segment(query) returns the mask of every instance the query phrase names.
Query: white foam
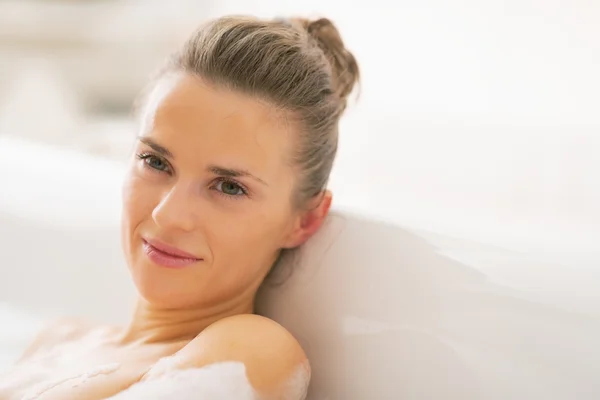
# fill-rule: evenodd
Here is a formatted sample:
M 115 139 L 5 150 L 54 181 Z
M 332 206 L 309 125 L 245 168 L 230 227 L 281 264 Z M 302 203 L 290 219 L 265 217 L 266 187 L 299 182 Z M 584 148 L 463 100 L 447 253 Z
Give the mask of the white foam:
M 107 375 L 112 373 L 116 371 L 121 368 L 121 363 L 110 363 L 112 364 L 103 365 L 96 368 L 84 374 L 78 379 L 73 383 L 72 387 L 76 387 L 86 383 L 90 379 L 96 377 L 100 375 Z
M 302 400 L 306 399 L 311 376 L 310 367 L 307 361 L 307 363 L 301 365 L 291 377 L 285 385 L 284 393 L 286 393 L 286 399 L 291 400 Z
M 225 362 L 213 364 L 205 367 L 180 370 L 171 369 L 172 358 L 168 358 L 164 360 L 164 368 L 159 368 L 157 372 L 151 375 L 147 375 L 144 379 L 127 390 L 116 395 L 108 400 L 135 400 L 139 399 L 152 400 L 168 400 L 172 399 L 185 400 L 229 400 L 265 400 L 269 397 L 263 397 L 256 392 L 247 378 L 245 365 L 240 362 Z M 302 400 L 306 399 L 310 377 L 310 368 L 303 363 L 284 385 L 282 392 L 285 393 L 285 400 Z
M 35 400 L 51 390 L 69 382 L 72 389 L 83 384 L 87 383 L 87 381 L 100 375 L 108 375 L 118 370 L 122 365 L 118 363 L 112 363 L 100 366 L 84 373 L 55 380 L 49 381 L 45 381 L 35 386 L 23 396 L 22 400 Z
M 145 380 L 110 398 L 109 400 L 168 400 L 172 399 L 185 400 L 195 400 L 199 399 L 208 400 L 226 399 L 239 400 L 258 400 L 258 397 L 247 378 L 244 364 L 239 362 L 224 362 L 211 365 L 206 367 L 172 371 L 161 375 L 157 379 Z

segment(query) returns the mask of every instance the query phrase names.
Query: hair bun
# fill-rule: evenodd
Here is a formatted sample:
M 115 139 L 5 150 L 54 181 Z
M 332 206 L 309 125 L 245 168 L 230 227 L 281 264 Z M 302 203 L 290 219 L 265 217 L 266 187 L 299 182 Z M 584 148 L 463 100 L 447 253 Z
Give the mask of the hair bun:
M 358 82 L 360 77 L 358 64 L 353 54 L 346 49 L 340 34 L 337 28 L 330 19 L 325 18 L 321 18 L 314 20 L 310 20 L 303 18 L 294 18 L 291 20 L 298 23 L 307 31 L 309 35 L 315 39 L 327 57 L 332 68 L 332 74 L 334 90 L 341 100 L 345 102 L 348 95 L 352 92 L 354 85 Z

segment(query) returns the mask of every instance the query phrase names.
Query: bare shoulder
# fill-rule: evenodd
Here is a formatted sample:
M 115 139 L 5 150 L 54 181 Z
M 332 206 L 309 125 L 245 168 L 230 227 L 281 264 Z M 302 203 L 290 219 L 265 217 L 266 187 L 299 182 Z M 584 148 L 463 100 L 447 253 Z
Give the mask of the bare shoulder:
M 66 342 L 79 339 L 81 337 L 91 329 L 91 326 L 79 320 L 71 318 L 60 318 L 52 321 L 39 331 L 20 359 L 22 361 L 31 357 L 41 351 L 46 350 Z
M 256 355 L 269 360 L 276 355 L 278 359 L 287 358 L 293 361 L 306 361 L 306 356 L 299 343 L 289 331 L 276 322 L 268 318 L 252 314 L 242 314 L 219 320 L 208 327 L 193 340 L 188 346 L 201 353 L 210 352 L 206 356 L 212 355 L 214 349 L 218 349 L 220 353 L 226 350 L 231 351 L 236 351 L 236 345 L 244 345 L 238 350 L 253 356 Z
M 310 377 L 310 367 L 305 353 L 299 343 L 290 332 L 274 321 L 261 316 L 249 314 L 244 314 L 225 318 L 214 323 L 207 328 L 178 353 L 177 357 L 181 362 L 180 367 L 201 367 L 216 363 L 228 361 L 240 362 L 245 365 L 248 379 L 257 392 L 265 394 L 269 398 L 286 398 L 300 399 L 305 397 L 294 393 L 305 393 Z

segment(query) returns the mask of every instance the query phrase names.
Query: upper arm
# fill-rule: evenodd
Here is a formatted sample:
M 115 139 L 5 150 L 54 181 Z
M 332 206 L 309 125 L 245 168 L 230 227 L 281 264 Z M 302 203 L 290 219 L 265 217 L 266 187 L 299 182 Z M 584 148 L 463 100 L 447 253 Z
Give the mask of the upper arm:
M 218 321 L 207 328 L 174 356 L 175 366 L 171 365 L 168 369 L 200 368 L 211 364 L 228 361 L 236 361 L 244 364 L 249 382 L 257 392 L 266 398 L 303 400 L 310 377 L 310 368 L 305 353 L 296 339 L 284 328 L 270 319 L 255 315 L 245 314 L 229 317 Z

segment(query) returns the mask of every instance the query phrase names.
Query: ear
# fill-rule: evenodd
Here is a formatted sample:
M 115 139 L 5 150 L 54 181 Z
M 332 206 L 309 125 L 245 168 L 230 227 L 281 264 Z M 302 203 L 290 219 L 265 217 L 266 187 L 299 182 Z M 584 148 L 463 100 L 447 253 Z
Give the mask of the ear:
M 284 248 L 294 248 L 303 244 L 312 236 L 317 232 L 323 223 L 327 216 L 332 202 L 332 194 L 328 189 L 311 200 L 305 209 L 301 211 L 288 238 L 287 242 L 285 243 Z

